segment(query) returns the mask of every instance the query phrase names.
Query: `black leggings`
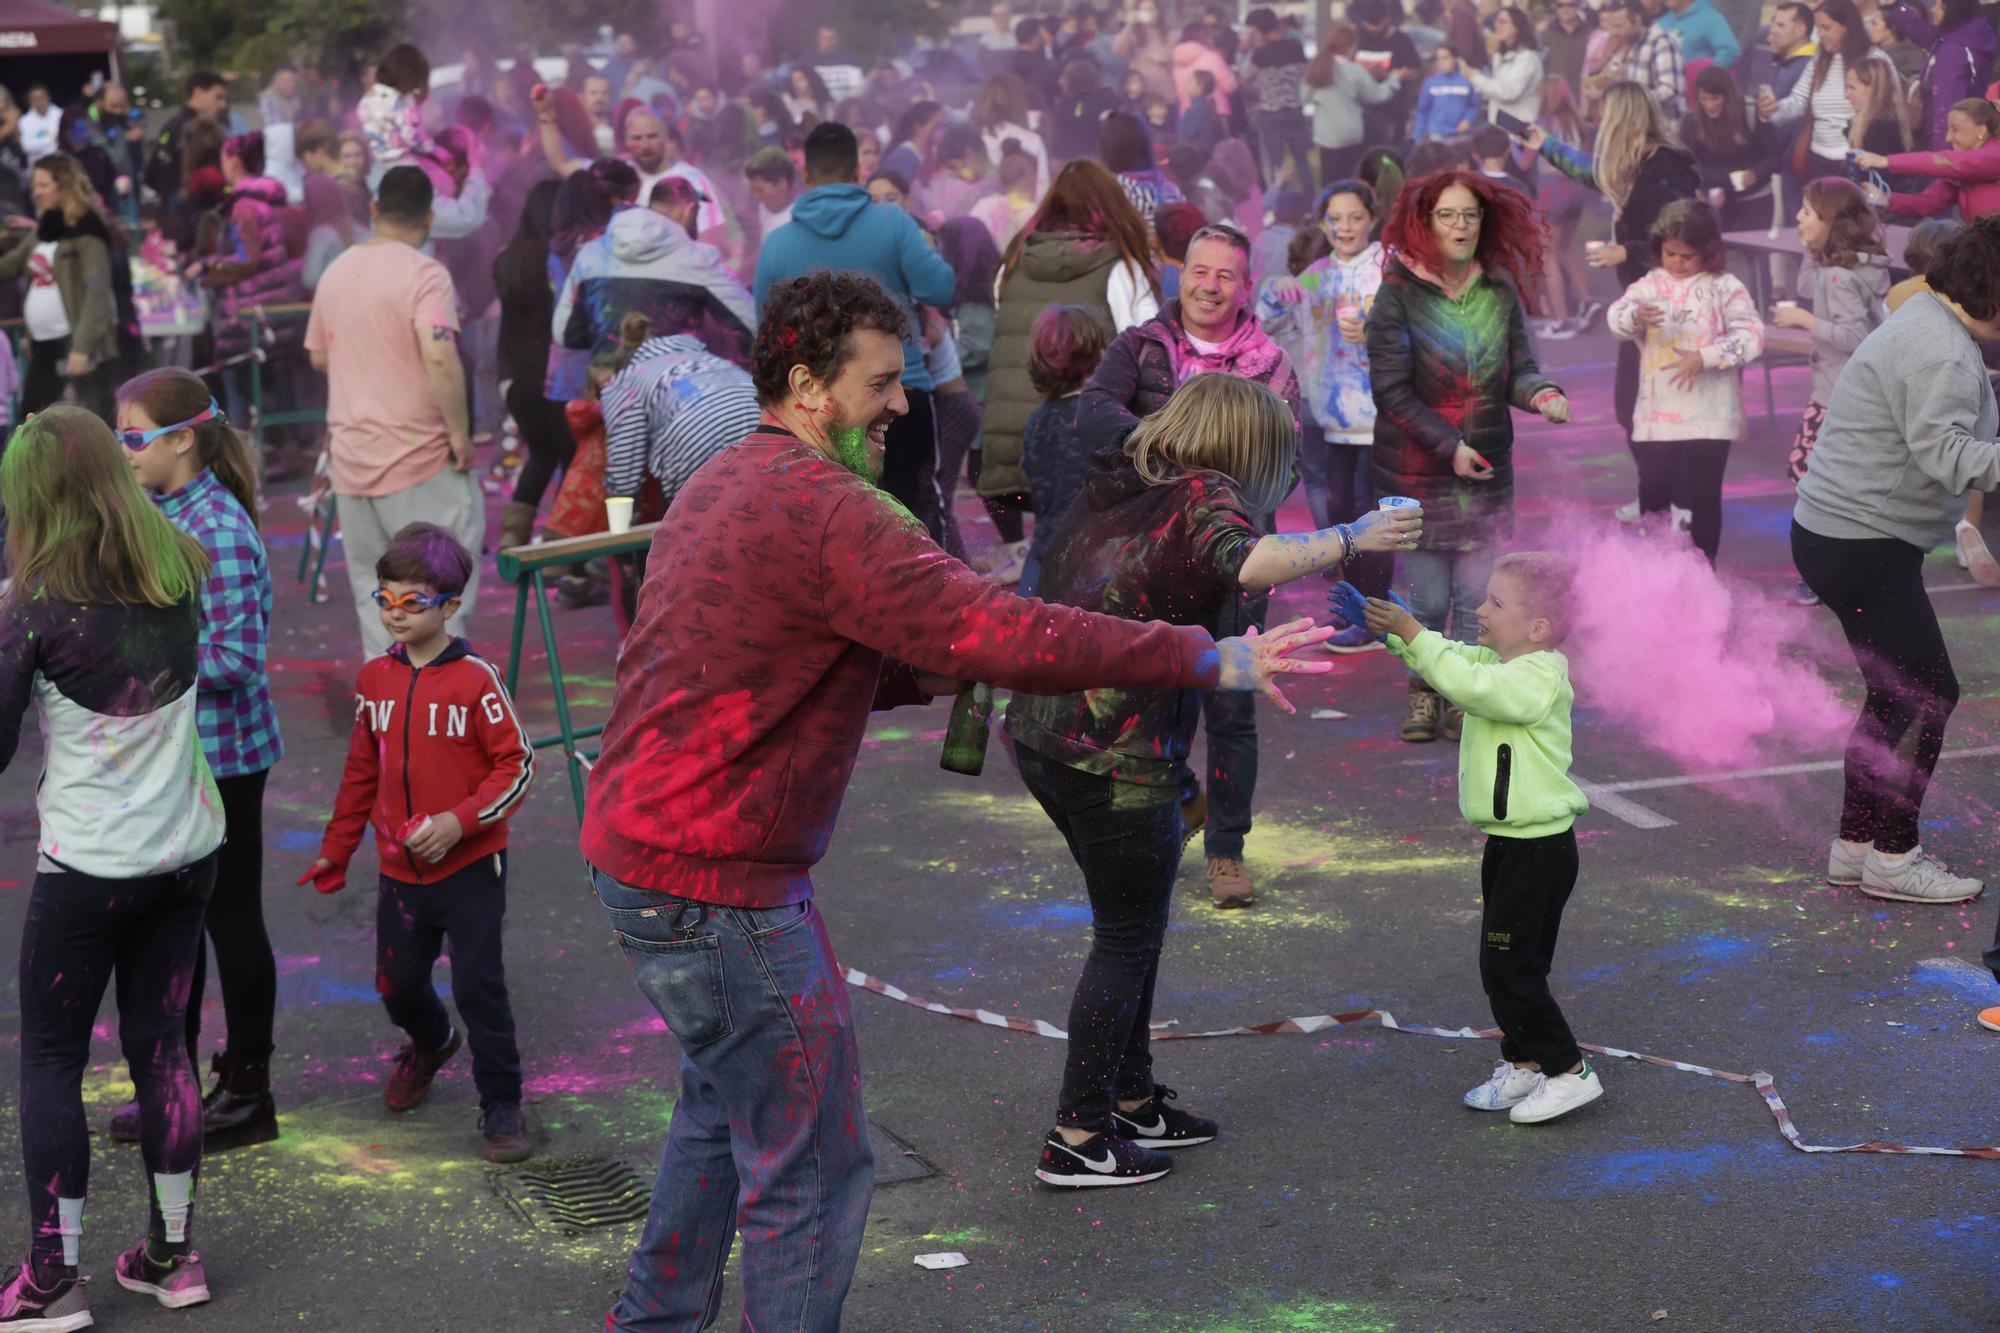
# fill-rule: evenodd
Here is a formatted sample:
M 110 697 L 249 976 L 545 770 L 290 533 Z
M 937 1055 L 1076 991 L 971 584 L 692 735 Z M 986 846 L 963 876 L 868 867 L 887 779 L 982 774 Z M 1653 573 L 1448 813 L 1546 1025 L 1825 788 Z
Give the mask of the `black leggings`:
M 264 920 L 262 897 L 262 805 L 268 770 L 217 780 L 226 820 L 226 841 L 217 853 L 215 883 L 205 920 L 205 936 L 213 943 L 222 991 L 228 1046 L 235 1055 L 264 1061 L 271 1051 L 276 992 L 275 958 Z M 187 1049 L 199 1075 L 200 1010 L 205 991 L 207 949 L 197 949 L 185 1024 Z
M 31 341 L 29 358 L 20 393 L 22 419 L 62 401 L 68 383 L 64 370 L 71 340 L 66 338 Z M 112 385 L 116 372 L 115 363 L 106 362 L 73 381 L 78 404 L 94 412 L 108 423 L 113 422 Z
M 529 453 L 520 469 L 512 498 L 514 502 L 538 507 L 552 478 L 559 469 L 567 467 L 574 456 L 577 446 L 567 422 L 564 405 L 544 396 L 539 383 L 527 383 L 517 379 L 510 382 L 506 398 L 507 409 L 514 419 Z
M 1673 441 L 1634 442 L 1632 448 L 1639 471 L 1639 503 L 1642 514 L 1664 514 L 1675 499 L 1682 499 L 1690 513 L 1690 534 L 1695 546 L 1706 555 L 1712 565 L 1716 562 L 1722 526 L 1722 486 L 1732 444 L 1732 440 L 1681 440 Z
M 201 1098 L 183 1040 L 189 981 L 217 865 L 212 855 L 179 871 L 133 879 L 105 879 L 74 872 L 38 871 L 32 888 L 23 931 L 18 975 L 21 1010 L 20 1131 L 33 1236 L 30 1257 L 41 1270 L 73 1265 L 91 1159 L 80 1086 L 99 1005 L 115 974 L 120 1041 L 137 1090 L 141 1121 L 141 1150 L 151 1186 L 150 1237 L 159 1243 L 185 1243 L 203 1142 Z
M 881 488 L 905 506 L 926 527 L 935 542 L 943 543 L 942 500 L 938 477 L 939 452 L 937 420 L 931 391 L 905 388 L 908 412 L 892 421 L 886 435 Z
M 1790 530 L 1794 562 L 1806 584 L 1837 617 L 1867 685 L 1862 710 L 1848 741 L 1839 836 L 1892 855 L 1907 852 L 1919 844 L 1918 820 L 1924 795 L 1940 754 L 1945 727 L 1959 697 L 1959 686 L 1932 603 L 1921 578 L 1925 551 L 1897 539 L 1838 539 L 1815 534 L 1794 521 Z
M 1181 851 L 1180 811 L 1174 788 L 1147 789 L 1072 768 L 1018 744 L 1015 755 L 1025 784 L 1065 838 L 1083 874 L 1092 914 L 1092 944 L 1068 1014 L 1069 1037 L 1057 1114 L 1058 1125 L 1109 1132 L 1114 1099 L 1141 1100 L 1153 1094 L 1150 1023 L 1157 973 Z M 1133 804 L 1135 795 L 1160 798 L 1145 804 Z
M 1011 544 L 1023 540 L 1025 531 L 1024 514 L 1031 506 L 1028 494 L 1018 492 L 1001 496 L 982 496 L 982 502 L 990 519 L 1003 542 Z M 983 449 L 975 449 L 969 455 L 968 480 L 976 488 L 981 474 L 983 462 Z M 1052 523 L 1061 516 L 1052 515 L 1042 516 Z

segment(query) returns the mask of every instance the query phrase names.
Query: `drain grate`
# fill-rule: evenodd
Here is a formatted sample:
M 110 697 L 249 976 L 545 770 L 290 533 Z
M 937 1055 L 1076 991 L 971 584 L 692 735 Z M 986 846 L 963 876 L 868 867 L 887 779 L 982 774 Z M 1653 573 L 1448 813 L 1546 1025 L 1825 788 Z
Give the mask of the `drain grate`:
M 493 1174 L 493 1190 L 524 1222 L 541 1229 L 572 1236 L 592 1230 L 644 1221 L 658 1167 L 657 1158 L 642 1153 L 618 1158 L 579 1158 L 537 1161 Z M 871 1120 L 868 1131 L 875 1159 L 875 1182 L 880 1187 L 934 1176 L 934 1168 L 892 1133 Z
M 595 1158 L 543 1161 L 494 1176 L 494 1190 L 517 1214 L 532 1225 L 568 1235 L 645 1220 L 657 1163 L 642 1155 L 615 1159 Z

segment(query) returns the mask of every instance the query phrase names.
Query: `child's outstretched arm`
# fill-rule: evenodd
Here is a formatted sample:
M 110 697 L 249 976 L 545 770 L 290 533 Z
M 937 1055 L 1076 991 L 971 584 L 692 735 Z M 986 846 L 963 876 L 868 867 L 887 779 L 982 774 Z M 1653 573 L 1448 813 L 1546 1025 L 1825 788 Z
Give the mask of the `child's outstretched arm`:
M 1373 510 L 1351 525 L 1341 524 L 1312 533 L 1265 535 L 1258 540 L 1238 571 L 1238 586 L 1252 591 L 1271 587 L 1345 562 L 1353 554 L 1414 549 L 1421 534 L 1421 508 L 1406 507 L 1396 510 Z
M 1489 652 L 1450 641 L 1435 632 L 1424 630 L 1402 604 L 1369 598 L 1367 624 L 1370 631 L 1388 634 L 1387 644 L 1392 653 L 1411 665 L 1433 689 L 1470 715 L 1498 722 L 1529 725 L 1546 716 L 1558 696 L 1564 674 L 1547 654 L 1532 654 L 1503 663 Z

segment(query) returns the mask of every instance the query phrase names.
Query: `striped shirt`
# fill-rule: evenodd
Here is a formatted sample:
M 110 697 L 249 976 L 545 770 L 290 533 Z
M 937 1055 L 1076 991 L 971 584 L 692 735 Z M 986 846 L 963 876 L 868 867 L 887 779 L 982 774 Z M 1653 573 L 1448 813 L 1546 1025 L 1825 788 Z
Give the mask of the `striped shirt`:
M 698 337 L 684 334 L 650 339 L 637 349 L 627 367 L 605 386 L 601 398 L 606 430 L 606 494 L 612 497 L 637 497 L 648 475 L 658 480 L 668 505 L 686 480 L 715 453 L 749 435 L 761 417 L 753 383 L 747 371 L 709 352 Z

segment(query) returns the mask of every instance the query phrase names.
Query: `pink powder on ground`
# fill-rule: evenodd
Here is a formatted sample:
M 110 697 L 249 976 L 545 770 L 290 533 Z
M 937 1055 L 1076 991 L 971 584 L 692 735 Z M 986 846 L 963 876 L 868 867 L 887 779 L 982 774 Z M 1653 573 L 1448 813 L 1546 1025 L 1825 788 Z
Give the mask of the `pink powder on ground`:
M 1855 708 L 1841 699 L 1820 669 L 1822 654 L 1813 652 L 1815 614 L 1777 603 L 1752 586 L 1722 577 L 1683 539 L 1638 535 L 1616 530 L 1574 535 L 1553 543 L 1576 563 L 1576 625 L 1564 646 L 1579 700 L 1686 767 L 1700 771 L 1760 766 L 1839 753 L 1855 720 Z

